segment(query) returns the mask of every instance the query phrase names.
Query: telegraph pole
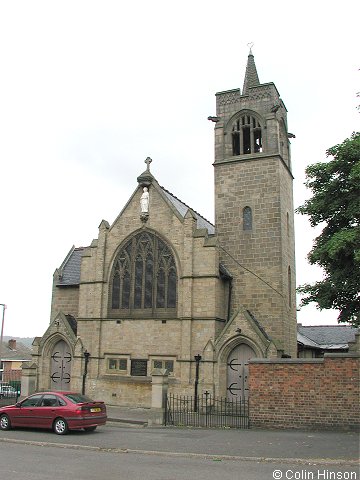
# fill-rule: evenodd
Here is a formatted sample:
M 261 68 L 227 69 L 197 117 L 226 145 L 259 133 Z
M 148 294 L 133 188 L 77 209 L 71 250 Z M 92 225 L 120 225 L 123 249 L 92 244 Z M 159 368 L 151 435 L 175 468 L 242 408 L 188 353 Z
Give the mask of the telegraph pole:
M 0 307 L 1 305 L 3 309 L 2 316 L 1 334 L 0 341 L 0 380 L 2 380 L 3 376 L 2 354 L 3 340 L 4 321 L 5 317 L 5 313 L 6 305 L 4 304 L 0 304 Z

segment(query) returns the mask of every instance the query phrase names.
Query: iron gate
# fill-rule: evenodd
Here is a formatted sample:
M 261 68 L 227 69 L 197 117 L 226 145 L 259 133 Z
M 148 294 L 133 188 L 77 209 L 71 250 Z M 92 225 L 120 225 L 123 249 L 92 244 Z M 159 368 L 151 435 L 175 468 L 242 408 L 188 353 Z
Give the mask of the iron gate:
M 166 404 L 165 421 L 165 425 L 180 426 L 208 427 L 229 428 L 250 428 L 249 421 L 249 408 L 247 399 L 235 400 L 229 400 L 225 398 L 219 398 L 213 397 L 210 393 L 206 392 L 198 397 L 186 396 L 179 396 L 171 394 L 168 395 Z

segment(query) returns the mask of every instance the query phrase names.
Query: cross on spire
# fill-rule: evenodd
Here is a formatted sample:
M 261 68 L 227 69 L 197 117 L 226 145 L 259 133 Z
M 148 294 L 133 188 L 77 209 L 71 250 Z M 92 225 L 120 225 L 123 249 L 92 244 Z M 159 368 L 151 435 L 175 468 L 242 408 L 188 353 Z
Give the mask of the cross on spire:
M 246 45 L 249 47 L 249 54 L 252 54 L 252 47 L 254 46 L 254 42 L 250 42 Z
M 152 159 L 149 157 L 147 157 L 145 161 L 145 162 L 147 165 L 147 171 L 150 172 L 150 163 L 152 163 Z

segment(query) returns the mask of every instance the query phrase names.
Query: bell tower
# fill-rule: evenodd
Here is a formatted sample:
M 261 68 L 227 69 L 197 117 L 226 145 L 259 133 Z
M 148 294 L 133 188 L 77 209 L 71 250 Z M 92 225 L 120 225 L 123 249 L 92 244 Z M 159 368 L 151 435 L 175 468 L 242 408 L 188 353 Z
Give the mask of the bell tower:
M 216 93 L 216 117 L 209 117 L 215 124 L 215 223 L 221 261 L 233 276 L 230 315 L 234 315 L 239 307 L 243 306 L 260 322 L 277 346 L 279 356 L 296 356 L 296 318 L 293 180 L 291 166 L 289 138 L 294 136 L 287 131 L 287 111 L 274 83 L 260 83 L 253 54 L 250 48 L 242 91 L 238 88 Z

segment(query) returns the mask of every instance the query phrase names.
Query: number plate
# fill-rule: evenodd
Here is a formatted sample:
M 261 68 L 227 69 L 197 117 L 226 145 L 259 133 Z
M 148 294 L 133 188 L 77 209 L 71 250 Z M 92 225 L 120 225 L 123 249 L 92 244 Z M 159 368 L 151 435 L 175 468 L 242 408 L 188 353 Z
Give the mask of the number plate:
M 101 412 L 101 408 L 92 408 L 91 407 L 90 412 L 94 413 L 95 412 Z

